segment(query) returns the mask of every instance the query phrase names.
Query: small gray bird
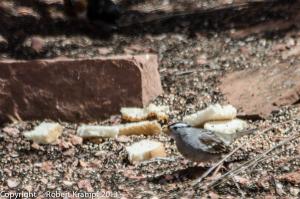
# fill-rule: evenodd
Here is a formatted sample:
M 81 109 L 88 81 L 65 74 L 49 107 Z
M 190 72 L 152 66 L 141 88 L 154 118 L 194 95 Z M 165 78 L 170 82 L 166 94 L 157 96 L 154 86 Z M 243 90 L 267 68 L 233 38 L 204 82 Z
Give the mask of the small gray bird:
M 225 143 L 217 136 L 211 131 L 204 129 L 194 128 L 184 123 L 175 123 L 168 126 L 169 131 L 172 138 L 175 139 L 177 148 L 180 153 L 186 158 L 196 162 L 206 162 L 215 161 L 221 158 L 221 156 L 229 150 Z

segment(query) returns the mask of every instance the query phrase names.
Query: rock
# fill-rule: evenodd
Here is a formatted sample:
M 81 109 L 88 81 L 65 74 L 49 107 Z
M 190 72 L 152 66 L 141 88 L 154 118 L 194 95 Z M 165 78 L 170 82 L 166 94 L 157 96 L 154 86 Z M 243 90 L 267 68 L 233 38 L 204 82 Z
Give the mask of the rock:
M 276 51 L 274 52 L 278 51 L 282 51 L 287 49 L 287 45 L 285 44 L 279 43 L 280 44 L 275 44 L 272 46 L 272 50 L 273 52 Z
M 33 142 L 31 146 L 33 149 L 40 150 L 42 148 L 39 144 L 34 142 L 34 144 Z
M 122 143 L 126 143 L 131 141 L 130 137 L 126 136 L 118 136 L 116 139 L 116 141 Z
M 207 56 L 205 54 L 201 54 L 203 55 L 200 55 L 196 57 L 196 61 L 195 61 L 197 65 L 204 65 L 208 64 Z
M 47 172 L 47 173 L 51 173 L 53 168 L 54 167 L 53 162 L 49 161 L 44 161 L 46 162 L 43 162 L 41 166 L 41 170 Z
M 63 185 L 68 186 L 66 187 L 70 187 L 75 183 L 73 181 L 63 180 Z
M 89 166 L 90 165 L 86 162 L 82 160 L 79 160 L 79 165 L 83 168 L 85 168 Z
M 32 48 L 30 49 L 36 53 L 38 53 L 42 52 L 45 46 L 45 40 L 43 38 L 36 36 L 32 36 L 34 37 L 27 38 L 24 42 L 23 46 L 30 48 Z
M 157 55 L 149 54 L 136 56 L 119 56 L 108 58 L 86 59 L 87 60 L 77 59 L 78 60 L 62 58 L 51 60 L 15 61 L 0 61 L 0 103 L 0 120 L 8 120 L 9 116 L 20 117 L 25 120 L 29 120 L 49 118 L 57 121 L 59 120 L 73 122 L 89 122 L 98 120 L 118 113 L 121 107 L 143 107 L 156 97 L 163 92 L 158 71 Z
M 214 192 L 210 191 L 212 192 L 208 192 L 210 193 L 208 194 L 211 199 L 218 199 L 221 197 L 219 195 Z
M 0 36 L 0 49 L 6 49 L 8 46 L 8 42 L 1 34 Z
M 55 142 L 62 133 L 63 129 L 63 128 L 60 124 L 56 123 L 51 123 L 43 122 L 32 130 L 32 131 L 25 132 L 24 135 L 27 139 L 32 140 L 35 142 L 45 144 L 49 144 Z
M 71 142 L 67 141 L 64 139 L 59 139 L 58 142 L 58 146 L 61 147 L 59 148 L 63 150 L 71 148 L 73 146 Z
M 40 180 L 44 185 L 48 184 L 48 180 L 45 178 L 41 178 Z
M 286 51 L 282 53 L 282 57 L 283 59 L 287 59 L 292 56 L 299 56 L 300 52 L 300 45 L 296 45 L 298 46 L 293 47 Z
M 30 184 L 26 184 L 28 185 L 23 185 L 23 189 L 27 191 L 28 192 L 32 192 L 33 188 L 34 187 Z
M 299 192 L 300 194 L 300 189 L 295 187 L 290 187 L 290 190 L 289 190 L 291 194 L 291 195 L 296 196 L 298 196 Z
M 56 185 L 54 184 L 48 183 L 47 185 L 47 189 L 54 190 L 56 187 Z
M 275 199 L 276 197 L 274 195 L 270 194 L 271 195 L 267 195 L 262 198 L 264 199 Z
M 290 183 L 295 184 L 295 185 L 300 184 L 300 170 L 297 171 L 285 174 L 282 175 L 277 178 L 282 181 L 286 181 Z
M 279 181 L 275 180 L 274 184 L 275 182 L 275 189 L 277 194 L 281 196 L 285 194 L 284 189 L 283 191 L 283 186 Z
M 10 127 L 6 127 L 2 129 L 3 131 L 4 132 L 8 135 L 15 138 L 19 136 L 20 132 L 17 128 Z
M 124 49 L 125 54 L 133 54 L 139 52 L 150 52 L 151 50 L 152 49 L 147 49 L 147 46 L 138 44 L 131 44 L 131 45 L 124 48 Z
M 15 15 L 19 17 L 31 17 L 37 19 L 41 18 L 40 17 L 40 15 L 31 8 L 29 7 L 18 7 L 13 11 L 15 11 Z
M 93 192 L 94 190 L 89 180 L 85 179 L 87 180 L 80 180 L 77 184 L 78 188 L 81 189 L 82 189 L 88 192 Z
M 7 179 L 6 183 L 7 181 L 7 186 L 10 188 L 16 188 L 20 183 L 21 182 L 17 179 L 13 178 L 11 178 Z
M 111 47 L 102 47 L 98 48 L 98 50 L 99 54 L 103 55 L 107 55 L 113 52 L 113 48 Z
M 73 148 L 69 149 L 63 152 L 64 157 L 65 156 L 68 156 L 73 157 L 75 154 L 75 150 L 76 149 Z
M 300 65 L 289 66 L 282 64 L 276 66 L 240 71 L 231 73 L 221 78 L 221 82 L 220 89 L 230 103 L 239 109 L 240 109 L 240 115 L 250 117 L 266 117 L 273 111 L 284 105 L 289 105 L 297 102 L 300 98 Z
M 71 136 L 70 140 L 73 145 L 81 145 L 83 141 L 84 140 L 80 137 L 75 135 L 71 135 Z
M 234 31 L 231 32 L 231 37 L 235 39 L 241 39 L 247 37 L 251 35 L 258 35 L 262 34 L 266 32 L 269 32 L 283 30 L 287 29 L 295 25 L 295 22 L 292 20 L 290 20 L 288 24 L 286 20 L 279 20 L 275 21 L 269 21 L 261 23 L 257 24 L 259 25 L 254 25 L 240 30 Z

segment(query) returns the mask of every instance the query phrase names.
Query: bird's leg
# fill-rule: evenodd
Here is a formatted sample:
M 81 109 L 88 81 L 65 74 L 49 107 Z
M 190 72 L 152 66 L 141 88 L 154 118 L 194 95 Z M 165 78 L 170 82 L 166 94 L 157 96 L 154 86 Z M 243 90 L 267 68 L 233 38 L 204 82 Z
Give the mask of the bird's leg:
M 220 165 L 222 165 L 224 161 L 228 158 L 243 146 L 241 144 L 240 146 L 236 148 L 231 152 L 227 155 L 221 160 L 209 169 L 199 178 L 195 180 L 192 184 L 194 186 L 195 186 L 199 183 L 206 177 L 215 169 Z
M 216 169 L 215 170 L 212 175 L 213 177 L 216 176 L 219 171 L 223 166 L 223 162 L 222 164 L 218 165 Z
M 194 186 L 201 182 L 202 182 L 202 180 L 208 176 L 213 170 L 219 166 L 219 163 L 216 164 L 212 166 L 198 178 L 192 182 L 193 187 Z

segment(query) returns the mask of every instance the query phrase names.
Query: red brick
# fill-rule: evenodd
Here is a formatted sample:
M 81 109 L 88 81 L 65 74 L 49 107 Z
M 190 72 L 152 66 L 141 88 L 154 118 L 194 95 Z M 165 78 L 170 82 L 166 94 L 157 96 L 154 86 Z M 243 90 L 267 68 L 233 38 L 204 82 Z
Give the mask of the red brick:
M 67 59 L 63 58 L 51 60 L 19 61 L 0 61 L 0 119 L 7 120 L 9 115 L 16 118 L 18 114 L 24 120 L 44 119 L 47 118 L 55 120 L 59 120 L 77 122 L 96 121 L 102 118 L 118 113 L 121 107 L 126 106 L 134 106 L 141 107 L 146 105 L 157 96 L 162 93 L 162 89 L 158 70 L 157 55 L 140 55 L 138 56 L 120 56 L 108 58 L 103 58 L 80 60 Z

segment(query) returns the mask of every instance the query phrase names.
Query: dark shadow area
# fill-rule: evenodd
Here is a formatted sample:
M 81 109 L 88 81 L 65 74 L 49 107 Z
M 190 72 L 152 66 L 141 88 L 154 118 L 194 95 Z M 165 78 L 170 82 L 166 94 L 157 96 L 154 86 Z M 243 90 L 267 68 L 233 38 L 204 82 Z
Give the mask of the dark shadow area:
M 13 0 L 13 1 L 17 6 L 21 6 L 30 7 L 35 11 L 38 12 L 41 17 L 42 18 L 46 20 L 51 19 L 51 15 L 49 9 L 50 8 L 55 8 L 60 11 L 63 11 L 63 5 L 57 2 L 50 3 L 50 4 L 45 1 L 41 0 L 43 1 L 32 0 L 20 1 Z
M 151 178 L 148 179 L 148 183 L 149 182 L 156 184 L 162 184 L 171 183 L 182 182 L 188 180 L 193 180 L 199 177 L 210 168 L 208 167 L 202 167 L 196 166 L 194 167 L 189 167 L 185 169 L 179 170 L 167 175 L 172 177 L 173 178 L 169 180 L 167 179 L 171 177 L 167 177 L 166 178 L 167 174 L 165 174 Z
M 252 115 L 238 115 L 237 118 L 245 120 L 249 120 L 256 121 L 264 119 L 259 115 L 255 114 L 254 114 Z
M 292 104 L 294 105 L 299 105 L 300 103 L 300 99 L 298 100 L 297 101 Z
M 227 5 L 215 8 L 183 11 L 170 13 L 158 10 L 150 13 L 129 10 L 124 12 L 119 22 L 119 29 L 115 31 L 108 31 L 101 27 L 94 26 L 85 21 L 67 19 L 64 17 L 52 18 L 50 11 L 54 12 L 58 11 L 62 12 L 63 8 L 62 4 L 56 3 L 49 4 L 43 1 L 33 0 L 20 1 L 12 0 L 17 5 L 31 7 L 34 11 L 38 13 L 39 17 L 29 15 L 19 16 L 10 12 L 0 4 L 0 33 L 9 43 L 7 51 L 11 57 L 19 58 L 20 52 L 24 50 L 21 45 L 27 37 L 34 35 L 46 36 L 65 35 L 86 35 L 92 38 L 107 40 L 115 34 L 130 36 L 134 37 L 139 35 L 168 33 L 172 32 L 177 33 L 183 33 L 192 36 L 198 33 L 209 36 L 214 32 L 222 32 L 230 30 L 233 28 L 237 30 L 254 26 L 268 22 L 285 20 L 288 25 L 283 28 L 278 27 L 278 31 L 283 35 L 289 30 L 293 29 L 299 18 L 300 0 L 284 0 L 251 2 L 232 5 Z M 134 3 L 139 3 L 142 1 L 124 1 L 120 4 L 126 7 Z M 269 31 L 265 36 L 270 36 Z
M 122 23 L 123 29 L 121 29 L 121 34 L 128 34 L 126 30 L 128 29 L 133 30 L 140 30 L 143 26 L 143 31 L 147 33 L 157 34 L 171 32 L 181 32 L 187 29 L 194 32 L 211 32 L 209 31 L 220 32 L 234 28 L 239 29 L 250 27 L 262 23 L 270 21 L 285 20 L 293 19 L 297 14 L 300 7 L 299 1 L 295 0 L 289 0 L 287 1 L 270 1 L 246 3 L 231 5 L 227 5 L 216 8 L 192 10 L 188 11 L 170 13 L 166 13 L 161 11 L 153 12 L 151 14 L 136 12 L 128 12 L 126 16 L 135 15 L 135 19 L 133 23 L 127 25 Z
M 119 5 L 124 8 L 128 8 L 134 5 L 141 4 L 146 2 L 146 0 L 123 0 L 119 2 Z

